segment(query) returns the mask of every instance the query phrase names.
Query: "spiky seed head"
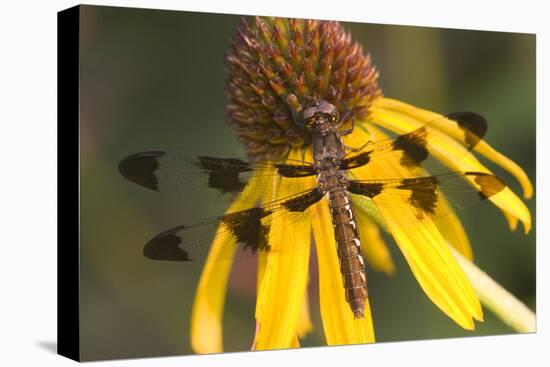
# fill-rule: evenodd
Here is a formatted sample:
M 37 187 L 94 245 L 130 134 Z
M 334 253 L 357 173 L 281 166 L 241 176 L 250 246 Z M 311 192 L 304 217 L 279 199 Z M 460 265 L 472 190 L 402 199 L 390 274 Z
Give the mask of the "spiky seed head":
M 370 105 L 373 99 L 382 95 L 378 83 L 378 72 L 371 62 L 369 55 L 363 54 L 362 47 L 351 38 L 338 22 L 310 20 L 256 17 L 250 23 L 243 19 L 231 41 L 231 47 L 225 57 L 228 73 L 225 85 L 228 92 L 227 117 L 242 142 L 250 159 L 257 160 L 284 158 L 291 148 L 303 146 L 310 142 L 310 136 L 295 123 L 302 110 L 314 101 L 323 100 L 336 106 L 340 115 L 346 120 L 367 118 Z

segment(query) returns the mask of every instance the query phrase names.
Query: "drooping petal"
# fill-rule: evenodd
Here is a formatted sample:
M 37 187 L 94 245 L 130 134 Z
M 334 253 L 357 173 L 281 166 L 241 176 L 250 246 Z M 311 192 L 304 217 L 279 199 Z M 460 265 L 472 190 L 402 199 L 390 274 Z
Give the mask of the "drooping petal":
M 513 175 L 520 184 L 523 190 L 523 196 L 526 200 L 532 198 L 534 191 L 533 186 L 526 173 L 519 165 L 493 148 L 485 141 L 481 141 L 475 148 L 474 150 L 494 162 Z
M 296 331 L 297 336 L 294 338 L 290 348 L 299 347 L 299 338 L 305 337 L 310 332 L 313 330 L 313 326 L 310 315 L 308 296 L 307 291 L 301 308 Z M 257 286 L 257 292 L 259 293 L 262 280 L 265 273 L 267 262 L 267 256 L 258 256 L 258 263 Z M 267 187 L 262 196 L 262 202 L 265 203 L 277 199 L 277 192 L 274 191 L 276 185 L 272 185 L 270 191 Z M 256 350 L 256 342 L 254 342 L 253 350 Z
M 257 280 L 257 282 L 256 292 L 259 293 L 259 292 L 263 278 L 264 277 L 267 263 L 267 257 L 265 256 L 258 256 Z
M 431 219 L 427 218 L 419 219 L 410 204 L 404 201 L 392 200 L 392 205 L 387 205 L 388 200 L 376 200 L 383 197 L 383 192 L 373 199 L 418 282 L 428 297 L 446 314 L 465 329 L 474 329 L 473 319 L 482 320 L 483 316 L 479 301 L 472 288 L 470 283 L 450 252 L 445 240 Z M 353 171 L 354 176 L 360 179 L 372 179 L 376 177 L 393 177 L 397 178 L 410 176 L 411 173 L 396 162 L 386 161 L 382 162 L 372 161 L 368 165 L 358 168 Z M 350 140 L 351 144 L 369 138 L 363 131 L 359 129 Z
M 197 353 L 218 353 L 223 352 L 222 324 L 223 308 L 225 300 L 227 283 L 233 262 L 233 258 L 216 261 L 210 260 L 218 257 L 218 252 L 230 253 L 230 249 L 236 250 L 236 241 L 229 231 L 221 231 L 220 227 L 214 239 L 199 282 L 194 301 L 191 320 L 191 347 Z M 253 177 L 240 196 L 231 205 L 228 212 L 246 209 L 251 201 L 256 200 L 261 192 L 260 188 L 265 187 L 266 177 L 259 174 Z
M 293 341 L 290 347 L 295 348 L 299 347 L 299 339 L 304 337 L 313 330 L 313 324 L 311 320 L 309 304 L 309 298 L 306 291 L 300 312 L 297 327 L 296 333 L 296 337 Z M 259 292 L 260 286 L 264 276 L 267 262 L 267 256 L 260 256 L 258 262 L 258 273 L 257 292 Z M 256 340 L 253 344 L 252 350 L 256 350 Z
M 531 229 L 531 215 L 529 210 L 526 206 L 509 188 L 506 188 L 489 199 L 498 207 L 502 210 L 504 210 L 504 215 L 508 222 L 510 230 L 513 231 L 517 228 L 518 220 L 522 222 L 523 224 L 525 234 L 529 233 Z
M 491 173 L 490 171 L 478 161 L 472 153 L 454 139 L 442 132 L 438 132 L 436 141 L 428 139 L 427 146 L 431 154 L 453 170 L 458 171 L 470 171 Z M 372 123 L 379 125 L 389 130 L 399 133 L 409 132 L 424 125 L 424 123 L 409 115 L 376 106 L 372 106 L 371 111 Z M 531 216 L 529 210 L 520 198 L 511 190 L 507 186 L 503 190 L 488 199 L 504 212 L 522 221 L 526 233 L 530 231 L 531 225 Z M 513 228 L 512 224 L 509 220 L 510 227 Z
M 510 229 L 511 231 L 515 231 L 517 228 L 519 220 L 514 216 L 507 213 L 508 212 L 503 212 L 503 213 L 509 224 Z
M 433 224 L 424 223 L 416 227 L 404 229 L 396 227 L 392 230 L 392 234 L 409 265 L 415 277 L 426 294 L 441 310 L 461 326 L 472 331 L 475 327 L 472 317 L 482 322 L 483 315 L 479 301 L 472 288 L 470 283 L 452 256 L 442 236 Z M 401 216 L 406 215 L 403 211 L 408 210 L 403 207 L 381 209 L 388 221 L 398 221 Z M 415 215 L 411 211 L 410 215 Z
M 227 282 L 233 261 L 228 259 L 214 263 L 207 261 L 203 269 L 194 302 L 191 321 L 191 345 L 193 350 L 197 353 L 218 353 L 223 352 L 222 335 L 222 322 L 223 308 L 225 300 Z M 228 233 L 217 235 L 212 245 L 211 253 L 216 253 L 220 249 L 225 249 L 231 246 L 235 246 L 234 240 Z
M 438 219 L 435 223 L 443 237 L 465 257 L 470 260 L 473 260 L 473 252 L 469 240 L 461 223 L 453 208 L 449 204 L 443 196 L 440 200 L 440 206 L 443 212 L 450 214 Z M 366 124 L 367 127 L 372 140 L 377 141 L 388 139 L 389 136 L 371 124 Z M 358 131 L 356 136 L 358 143 L 364 139 L 364 131 Z
M 311 207 L 313 219 L 312 223 L 318 259 L 319 275 L 320 309 L 324 332 L 328 345 L 368 343 L 373 343 L 375 339 L 369 301 L 367 300 L 363 318 L 355 319 L 349 305 L 346 301 L 342 277 L 340 270 L 332 224 L 326 199 Z
M 300 221 L 292 214 L 275 216 L 271 223 L 269 238 L 270 251 L 268 255 L 265 271 L 258 292 L 256 310 L 257 330 L 253 346 L 257 350 L 288 348 L 294 346 L 296 341 L 299 317 L 304 300 L 308 276 L 308 269 L 311 235 L 311 220 L 309 215 L 300 216 Z M 277 195 L 280 199 L 296 192 L 298 185 L 304 185 L 303 190 L 314 186 L 314 177 L 308 180 L 297 180 L 292 178 L 281 178 Z M 296 151 L 292 151 L 288 159 L 301 159 L 301 154 Z M 305 181 L 310 183 L 310 187 L 305 187 Z
M 378 227 L 360 210 L 355 210 L 361 242 L 361 246 L 362 252 L 367 261 L 367 264 L 374 270 L 384 272 L 389 275 L 393 275 L 395 272 L 395 266 L 392 259 L 391 254 L 386 244 L 382 238 Z
M 474 257 L 470 242 L 462 224 L 454 210 L 449 204 L 447 200 L 443 197 L 440 202 L 440 206 L 443 212 L 446 212 L 450 214 L 436 220 L 435 222 L 436 226 L 447 242 L 453 246 L 460 254 L 469 260 L 472 261 Z
M 303 338 L 314 329 L 313 324 L 311 320 L 310 311 L 309 298 L 306 290 L 306 295 L 304 296 L 304 300 L 301 308 L 297 326 L 297 330 L 296 333 L 298 338 Z M 258 273 L 257 292 L 259 292 L 261 282 L 265 273 L 266 266 L 267 262 L 267 256 L 260 256 L 258 260 Z
M 480 141 L 476 146 L 474 150 L 499 165 L 515 177 L 521 185 L 524 192 L 524 198 L 527 199 L 531 198 L 533 194 L 533 188 L 532 184 L 524 170 L 511 160 L 497 151 L 484 141 Z M 429 110 L 422 109 L 394 99 L 386 98 L 379 98 L 374 102 L 374 106 L 394 111 L 399 112 L 412 117 L 424 123 L 428 123 L 442 116 Z M 449 123 L 449 127 L 454 125 Z M 444 119 L 441 123 L 445 123 Z
M 309 298 L 307 292 L 304 297 L 304 301 L 302 305 L 298 322 L 297 329 L 297 335 L 300 339 L 304 337 L 313 330 L 313 325 L 311 320 L 310 311 Z
M 296 335 L 293 339 L 292 344 L 291 342 L 290 348 L 299 348 L 300 346 L 298 335 L 297 337 Z
M 279 186 L 279 182 L 275 175 L 270 185 L 266 185 L 263 189 L 260 196 L 260 204 L 265 204 L 277 200 L 278 190 Z M 257 281 L 257 287 L 256 292 L 259 293 L 263 278 L 264 277 L 267 264 L 267 256 L 263 255 L 258 256 Z

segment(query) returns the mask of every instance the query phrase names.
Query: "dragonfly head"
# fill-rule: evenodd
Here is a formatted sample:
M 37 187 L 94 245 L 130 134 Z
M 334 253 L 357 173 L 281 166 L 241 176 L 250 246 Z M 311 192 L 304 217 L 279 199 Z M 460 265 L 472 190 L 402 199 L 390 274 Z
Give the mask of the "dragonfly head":
M 321 100 L 314 102 L 303 110 L 299 124 L 311 132 L 324 130 L 330 127 L 334 127 L 334 125 L 339 119 L 339 114 L 337 108 L 330 103 Z

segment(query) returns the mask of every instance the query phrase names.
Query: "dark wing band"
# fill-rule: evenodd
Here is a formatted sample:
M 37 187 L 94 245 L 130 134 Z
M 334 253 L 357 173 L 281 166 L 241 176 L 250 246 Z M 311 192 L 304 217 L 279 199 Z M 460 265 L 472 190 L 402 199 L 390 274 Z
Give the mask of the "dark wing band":
M 321 192 L 317 188 L 295 195 L 268 203 L 264 205 L 230 213 L 220 217 L 205 220 L 187 225 L 178 226 L 161 233 L 149 241 L 144 248 L 143 252 L 146 257 L 157 260 L 188 261 L 192 260 L 203 255 L 214 235 L 231 235 L 240 248 L 240 249 L 254 253 L 266 253 L 270 250 L 268 239 L 270 224 L 274 218 L 286 215 L 291 216 L 292 220 L 298 224 L 304 211 L 323 197 Z M 213 260 L 229 258 L 233 255 L 235 248 L 228 248 L 221 251 Z
M 377 180 L 353 180 L 349 182 L 348 190 L 353 194 L 367 197 L 374 200 L 377 205 L 395 206 L 404 204 L 412 206 L 415 210 L 418 218 L 429 217 L 436 218 L 450 213 L 445 204 L 446 200 L 454 205 L 456 209 L 461 209 L 473 203 L 487 199 L 503 190 L 506 186 L 502 180 L 493 174 L 478 172 L 454 172 L 438 175 L 399 179 Z
M 233 158 L 222 158 L 206 156 L 191 156 L 180 153 L 155 150 L 136 153 L 121 160 L 118 166 L 119 171 L 123 177 L 143 187 L 160 192 L 187 192 L 191 185 L 200 185 L 215 190 L 222 194 L 235 194 L 241 192 L 254 174 L 259 174 L 263 176 L 304 177 L 317 174 L 312 165 L 304 164 L 298 165 L 267 162 L 250 163 L 243 159 Z
M 400 135 L 395 138 L 381 140 L 367 145 L 359 154 L 345 159 L 341 165 L 342 169 L 351 169 L 363 166 L 367 164 L 374 159 L 380 159 L 389 158 L 393 156 L 398 159 L 401 165 L 405 167 L 418 167 L 429 157 L 428 143 L 435 143 L 441 135 L 439 134 L 444 134 L 444 130 L 438 128 L 438 122 L 445 118 L 454 122 L 461 133 L 451 136 L 463 145 L 469 150 L 473 149 L 483 138 L 487 130 L 487 121 L 480 115 L 473 112 L 455 112 L 435 120 L 411 132 Z

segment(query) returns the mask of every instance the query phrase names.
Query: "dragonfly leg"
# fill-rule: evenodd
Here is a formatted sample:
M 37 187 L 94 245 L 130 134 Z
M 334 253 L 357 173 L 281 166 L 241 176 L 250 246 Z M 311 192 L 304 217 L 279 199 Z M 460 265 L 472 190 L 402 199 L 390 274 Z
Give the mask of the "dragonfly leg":
M 338 136 L 341 136 L 349 134 L 354 130 L 355 121 L 355 117 L 354 115 L 351 122 L 351 126 L 350 128 L 345 130 L 339 131 L 338 130 L 351 116 L 354 112 L 353 110 L 348 110 L 344 112 L 343 113 L 339 121 L 335 126 L 335 128 L 337 132 Z
M 348 145 L 344 145 L 345 150 L 347 151 L 346 156 L 350 154 L 350 153 L 354 153 L 358 152 L 362 150 L 368 145 L 372 142 L 371 141 L 367 141 L 366 143 L 361 146 L 357 148 L 346 146 Z
M 355 118 L 353 118 L 351 123 L 351 127 L 348 129 L 347 129 L 340 131 L 337 132 L 338 136 L 341 136 L 351 134 L 349 133 L 353 132 L 355 123 Z M 343 119 L 335 126 L 336 130 L 337 130 L 341 127 L 345 120 Z

